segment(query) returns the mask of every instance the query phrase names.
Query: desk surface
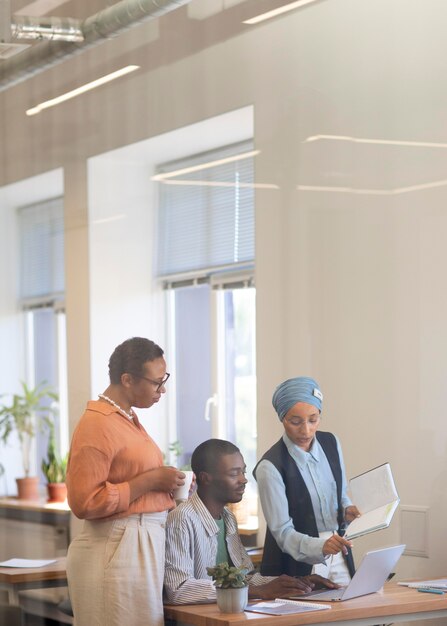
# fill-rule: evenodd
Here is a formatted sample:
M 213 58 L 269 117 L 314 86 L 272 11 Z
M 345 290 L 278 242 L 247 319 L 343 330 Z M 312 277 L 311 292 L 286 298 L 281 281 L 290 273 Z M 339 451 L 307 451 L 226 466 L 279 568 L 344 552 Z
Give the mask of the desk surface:
M 19 605 L 19 592 L 28 589 L 35 589 L 51 587 L 59 587 L 67 585 L 66 572 L 66 557 L 55 559 L 55 562 L 43 567 L 35 568 L 16 568 L 0 567 L 0 589 L 4 589 L 8 592 L 9 602 L 12 605 Z
M 170 618 L 179 620 L 195 626 L 247 626 L 247 623 L 255 621 L 260 626 L 298 626 L 310 624 L 317 624 L 321 626 L 353 626 L 357 624 L 370 625 L 387 622 L 411 621 L 417 619 L 433 619 L 441 617 L 447 617 L 447 595 L 428 594 L 420 593 L 416 590 L 400 586 L 395 583 L 388 583 L 383 592 L 372 594 L 343 602 L 331 603 L 331 610 L 317 611 L 293 615 L 275 616 L 247 612 L 239 614 L 221 614 L 215 604 L 180 606 L 165 606 L 165 615 Z
M 22 568 L 0 567 L 0 584 L 17 585 L 23 583 L 30 583 L 42 581 L 66 580 L 66 557 L 56 558 L 56 562 L 43 567 L 33 568 Z

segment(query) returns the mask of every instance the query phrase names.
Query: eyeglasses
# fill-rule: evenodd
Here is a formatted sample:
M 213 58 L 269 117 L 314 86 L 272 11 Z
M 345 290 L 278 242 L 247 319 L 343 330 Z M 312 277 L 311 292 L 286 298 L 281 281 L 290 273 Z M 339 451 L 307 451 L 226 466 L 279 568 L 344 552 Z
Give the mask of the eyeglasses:
M 153 384 L 156 385 L 156 391 L 158 391 L 165 385 L 168 380 L 170 376 L 170 373 L 166 373 L 162 381 L 161 382 L 157 381 L 155 381 L 145 376 L 137 376 L 140 378 L 144 379 Z

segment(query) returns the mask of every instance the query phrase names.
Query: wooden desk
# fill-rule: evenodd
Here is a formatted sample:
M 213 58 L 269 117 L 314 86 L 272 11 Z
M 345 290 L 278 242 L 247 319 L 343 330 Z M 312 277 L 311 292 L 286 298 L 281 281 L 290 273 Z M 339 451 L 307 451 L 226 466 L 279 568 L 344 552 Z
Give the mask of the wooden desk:
M 441 618 L 447 618 L 447 595 L 420 593 L 417 590 L 399 586 L 395 583 L 388 583 L 383 592 L 372 594 L 343 602 L 331 603 L 331 610 L 311 612 L 293 615 L 278 616 L 264 615 L 247 612 L 239 614 L 226 614 L 220 613 L 216 604 L 180 606 L 165 606 L 165 613 L 166 617 L 196 626 L 247 626 L 248 622 L 261 626 L 299 626 L 313 624 L 320 626 L 372 626 L 376 624 L 395 623 L 406 621 Z
M 0 567 L 0 588 L 8 591 L 9 604 L 14 605 L 19 605 L 18 592 L 23 590 L 32 589 L 67 586 L 66 567 L 66 557 L 56 559 L 56 562 L 44 567 L 34 568 L 18 568 Z

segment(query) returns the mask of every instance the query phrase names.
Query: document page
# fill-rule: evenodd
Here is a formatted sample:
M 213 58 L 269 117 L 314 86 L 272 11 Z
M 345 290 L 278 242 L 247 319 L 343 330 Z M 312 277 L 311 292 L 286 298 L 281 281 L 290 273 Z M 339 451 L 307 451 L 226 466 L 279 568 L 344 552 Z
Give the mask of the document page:
M 386 463 L 351 479 L 349 483 L 352 501 L 359 509 L 362 515 L 349 524 L 346 534 L 346 538 L 351 539 L 389 526 L 395 511 L 399 503 L 399 498 L 389 463 Z
M 447 579 L 443 579 L 425 580 L 422 581 L 405 583 L 405 585 L 411 588 L 434 589 L 439 589 L 447 591 Z M 403 582 L 398 584 L 404 584 Z
M 389 463 L 386 463 L 371 470 L 353 478 L 349 481 L 349 485 L 353 502 L 363 514 L 367 512 L 390 503 L 399 499 Z
M 41 567 L 57 562 L 54 560 L 30 559 L 13 558 L 6 561 L 0 563 L 0 567 L 25 568 L 32 568 Z
M 245 610 L 252 612 L 276 615 L 283 615 L 287 614 L 329 609 L 331 608 L 330 604 L 325 605 L 321 604 L 305 602 L 301 602 L 278 598 L 273 601 L 266 601 L 250 604 L 248 604 Z

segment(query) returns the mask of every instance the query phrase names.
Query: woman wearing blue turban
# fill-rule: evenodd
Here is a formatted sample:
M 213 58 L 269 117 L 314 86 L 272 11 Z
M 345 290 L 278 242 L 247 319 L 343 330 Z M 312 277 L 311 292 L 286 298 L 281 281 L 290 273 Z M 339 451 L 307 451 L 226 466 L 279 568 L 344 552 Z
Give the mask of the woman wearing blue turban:
M 347 584 L 354 571 L 350 542 L 342 537 L 345 522 L 349 522 L 359 515 L 357 507 L 352 504 L 346 493 L 346 479 L 342 451 L 337 437 L 331 433 L 318 431 L 323 397 L 318 384 L 313 378 L 299 377 L 287 380 L 278 386 L 273 395 L 272 403 L 284 427 L 284 433 L 281 439 L 266 452 L 254 470 L 264 515 L 268 525 L 261 568 L 261 574 L 278 576 L 282 574 L 297 576 L 310 574 L 312 570 L 340 584 Z

